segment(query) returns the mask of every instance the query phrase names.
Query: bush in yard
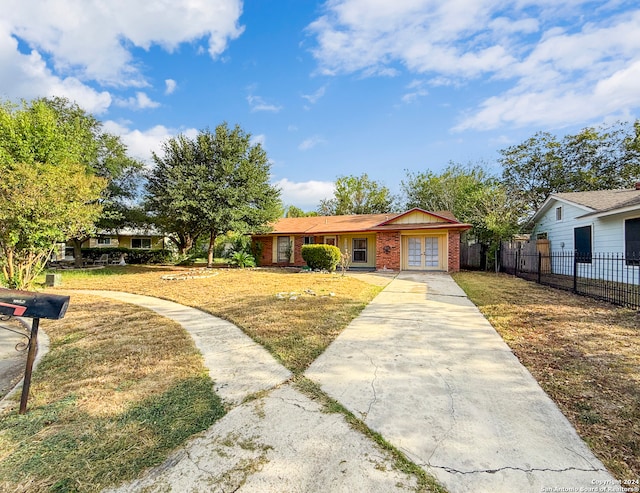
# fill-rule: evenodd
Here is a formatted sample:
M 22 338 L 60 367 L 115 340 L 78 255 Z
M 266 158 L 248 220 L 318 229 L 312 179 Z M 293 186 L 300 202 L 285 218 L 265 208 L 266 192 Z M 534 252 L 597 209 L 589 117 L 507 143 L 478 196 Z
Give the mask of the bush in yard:
M 341 253 L 338 247 L 330 245 L 318 244 L 320 245 L 302 245 L 301 252 L 302 257 L 310 268 L 313 269 L 327 270 L 332 272 L 335 271 L 337 265 L 340 260 Z
M 244 252 L 234 252 L 231 257 L 231 263 L 236 266 L 240 268 L 251 267 L 255 267 L 256 265 L 255 258 L 254 260 L 253 256 Z

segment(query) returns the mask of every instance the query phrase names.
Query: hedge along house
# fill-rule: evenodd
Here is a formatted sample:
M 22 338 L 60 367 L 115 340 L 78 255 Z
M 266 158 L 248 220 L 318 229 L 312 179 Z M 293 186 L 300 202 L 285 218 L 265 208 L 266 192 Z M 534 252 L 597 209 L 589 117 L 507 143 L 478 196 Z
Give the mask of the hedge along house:
M 272 225 L 272 231 L 267 234 L 252 236 L 253 243 L 261 243 L 260 266 L 305 266 L 300 250 L 303 244 L 325 244 L 334 245 L 350 255 L 351 269 L 382 270 L 428 270 L 454 272 L 460 270 L 460 234 L 473 226 L 458 221 L 450 212 L 430 212 L 416 208 L 402 213 L 304 217 L 298 218 L 282 218 Z

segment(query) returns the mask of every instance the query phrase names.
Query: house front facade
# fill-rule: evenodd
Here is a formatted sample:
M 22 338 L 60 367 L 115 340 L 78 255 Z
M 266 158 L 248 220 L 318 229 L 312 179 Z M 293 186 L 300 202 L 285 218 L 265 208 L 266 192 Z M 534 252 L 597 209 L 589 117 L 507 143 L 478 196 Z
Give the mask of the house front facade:
M 609 272 L 594 271 L 593 275 L 602 278 L 613 278 L 638 277 L 638 265 L 640 258 L 640 183 L 634 189 L 560 193 L 550 195 L 532 218 L 534 225 L 531 239 L 548 240 L 551 254 L 564 253 L 575 254 L 577 262 L 581 264 L 591 264 L 594 257 L 611 256 L 623 259 L 614 272 L 613 267 L 608 267 Z
M 252 236 L 252 241 L 261 245 L 260 266 L 305 266 L 301 253 L 301 247 L 306 244 L 327 244 L 337 246 L 344 253 L 348 253 L 352 269 L 375 270 L 405 270 L 457 272 L 460 268 L 460 232 L 470 229 L 471 225 L 459 222 L 453 215 L 447 212 L 435 213 L 415 208 L 402 213 L 304 217 L 300 218 L 282 218 L 272 225 L 272 231 L 268 234 Z

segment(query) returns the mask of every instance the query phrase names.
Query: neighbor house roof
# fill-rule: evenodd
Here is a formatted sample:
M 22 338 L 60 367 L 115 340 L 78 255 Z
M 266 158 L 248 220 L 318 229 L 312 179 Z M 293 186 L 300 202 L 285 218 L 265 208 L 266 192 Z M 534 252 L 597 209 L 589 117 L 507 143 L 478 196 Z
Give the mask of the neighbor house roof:
M 460 222 L 449 211 L 430 212 L 419 209 L 413 209 L 402 213 L 371 214 L 303 217 L 297 218 L 282 218 L 272 224 L 272 230 L 269 234 L 283 235 L 288 234 L 302 234 L 310 236 L 314 235 L 380 231 L 408 229 L 468 229 L 472 226 Z M 435 222 L 426 223 L 394 224 L 393 221 L 415 211 L 423 212 L 439 220 Z
M 632 189 L 605 190 L 578 192 L 569 192 L 553 194 L 547 198 L 543 204 L 533 217 L 533 221 L 537 220 L 539 216 L 543 214 L 554 200 L 558 201 L 567 202 L 579 206 L 585 210 L 585 214 L 578 217 L 593 216 L 601 216 L 624 212 L 629 210 L 640 209 L 640 189 Z

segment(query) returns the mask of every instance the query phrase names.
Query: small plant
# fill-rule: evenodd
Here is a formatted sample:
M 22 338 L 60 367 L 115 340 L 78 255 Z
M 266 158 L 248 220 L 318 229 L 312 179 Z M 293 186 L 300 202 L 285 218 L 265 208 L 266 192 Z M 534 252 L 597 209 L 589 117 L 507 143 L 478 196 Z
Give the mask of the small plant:
M 234 252 L 231 257 L 231 263 L 239 267 L 239 268 L 254 267 L 257 265 L 253 256 L 247 253 L 243 252 Z
M 343 276 L 347 273 L 346 272 L 350 267 L 352 259 L 351 260 L 351 255 L 348 249 L 345 249 L 345 251 L 341 252 L 339 264 L 341 271 L 342 276 Z

